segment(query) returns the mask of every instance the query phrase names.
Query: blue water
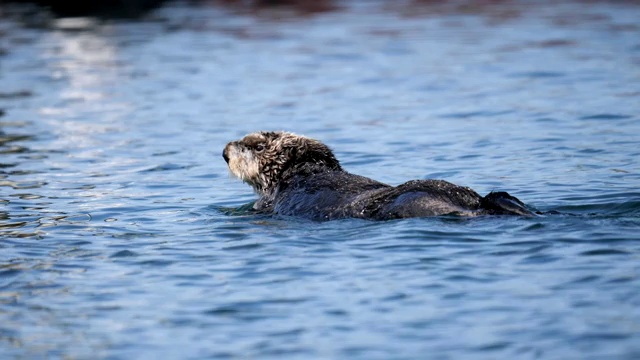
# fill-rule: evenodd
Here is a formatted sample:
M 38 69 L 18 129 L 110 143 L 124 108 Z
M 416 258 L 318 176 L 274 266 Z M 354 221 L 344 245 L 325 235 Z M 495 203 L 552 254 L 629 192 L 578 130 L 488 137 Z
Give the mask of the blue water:
M 317 14 L 289 7 L 265 8 L 172 2 L 138 20 L 54 19 L 44 11 L 0 4 L 0 354 L 0 358 L 147 359 L 466 359 L 640 359 L 640 13 L 636 2 L 564 2 L 535 6 L 528 2 L 443 3 L 353 1 Z M 452 217 L 374 222 L 358 220 L 319 222 L 247 214 L 241 207 L 256 198 L 249 187 L 229 175 L 220 153 L 226 143 L 250 132 L 269 129 L 298 132 L 330 144 L 347 170 L 395 185 L 411 179 L 438 178 L 474 188 L 477 192 L 508 191 L 539 211 L 561 213 L 536 218 L 494 217 L 468 219 Z

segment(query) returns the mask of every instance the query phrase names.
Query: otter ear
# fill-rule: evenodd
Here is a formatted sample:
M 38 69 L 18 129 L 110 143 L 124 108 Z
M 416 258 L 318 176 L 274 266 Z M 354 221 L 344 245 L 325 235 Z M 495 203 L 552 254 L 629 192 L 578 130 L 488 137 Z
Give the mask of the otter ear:
M 301 137 L 297 139 L 300 142 L 293 147 L 295 153 L 293 155 L 296 159 L 296 163 L 311 163 L 326 166 L 332 169 L 338 170 L 341 169 L 339 162 L 335 157 L 330 148 L 319 141 L 307 138 Z

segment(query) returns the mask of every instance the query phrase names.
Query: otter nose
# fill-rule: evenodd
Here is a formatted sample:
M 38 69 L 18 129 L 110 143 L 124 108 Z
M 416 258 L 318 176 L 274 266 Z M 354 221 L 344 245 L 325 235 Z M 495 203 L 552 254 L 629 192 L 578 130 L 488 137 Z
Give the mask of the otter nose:
M 234 141 L 227 144 L 224 149 L 222 155 L 224 159 L 227 163 L 229 163 L 230 157 L 230 153 L 232 149 L 232 147 L 235 147 L 237 143 L 237 142 Z
M 229 161 L 229 158 L 228 153 L 229 143 L 224 149 L 222 153 L 222 155 L 226 163 L 230 162 Z

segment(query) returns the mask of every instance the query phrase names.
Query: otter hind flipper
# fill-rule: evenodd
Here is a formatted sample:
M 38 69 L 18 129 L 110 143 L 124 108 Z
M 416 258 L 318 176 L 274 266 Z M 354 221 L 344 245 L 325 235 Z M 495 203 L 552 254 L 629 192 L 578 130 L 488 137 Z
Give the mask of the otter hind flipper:
M 519 215 L 526 216 L 535 216 L 534 213 L 526 208 L 525 204 L 515 197 L 505 192 L 492 192 L 481 199 L 481 208 L 485 210 L 489 214 Z

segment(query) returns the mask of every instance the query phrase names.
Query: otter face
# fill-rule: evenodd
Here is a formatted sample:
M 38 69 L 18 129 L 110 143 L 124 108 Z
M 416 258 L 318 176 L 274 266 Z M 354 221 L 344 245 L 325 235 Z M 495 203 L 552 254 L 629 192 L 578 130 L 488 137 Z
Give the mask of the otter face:
M 286 132 L 258 132 L 247 135 L 239 141 L 234 141 L 227 144 L 223 152 L 223 156 L 232 174 L 252 186 L 258 194 L 265 195 L 273 191 L 281 179 L 284 172 L 300 164 L 309 163 L 325 166 L 335 170 L 341 169 L 339 163 L 328 147 L 316 140 Z

